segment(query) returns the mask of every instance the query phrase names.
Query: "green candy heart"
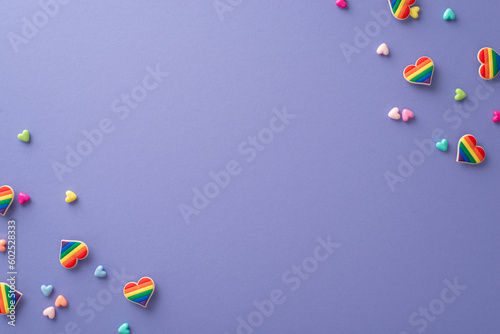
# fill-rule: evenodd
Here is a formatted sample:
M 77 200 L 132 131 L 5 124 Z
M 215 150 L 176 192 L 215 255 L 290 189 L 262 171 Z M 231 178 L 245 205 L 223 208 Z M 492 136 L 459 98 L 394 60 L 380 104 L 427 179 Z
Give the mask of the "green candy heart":
M 130 334 L 129 325 L 128 323 L 124 323 L 118 328 L 118 332 L 121 334 Z
M 18 139 L 19 139 L 25 142 L 29 142 L 30 138 L 30 134 L 28 130 L 24 130 L 23 132 L 17 135 Z
M 446 151 L 448 147 L 448 141 L 446 139 L 442 139 L 441 141 L 436 143 L 436 148 L 437 148 L 442 151 Z
M 446 9 L 443 15 L 443 19 L 446 20 L 455 20 L 456 17 L 455 14 L 452 9 L 448 8 L 449 9 Z
M 462 89 L 458 88 L 454 91 L 456 92 L 455 99 L 457 101 L 463 100 L 466 96 L 466 94 Z

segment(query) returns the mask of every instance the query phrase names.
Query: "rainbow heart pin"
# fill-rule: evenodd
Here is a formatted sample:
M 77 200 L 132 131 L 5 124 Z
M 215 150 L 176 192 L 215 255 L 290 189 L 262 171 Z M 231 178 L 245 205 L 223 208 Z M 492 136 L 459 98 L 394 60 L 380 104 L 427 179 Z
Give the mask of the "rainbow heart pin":
M 87 245 L 81 241 L 71 240 L 62 240 L 60 250 L 60 262 L 63 266 L 68 269 L 74 268 L 77 264 L 79 260 L 85 259 L 88 255 L 89 251 Z
M 479 74 L 482 78 L 486 80 L 490 80 L 496 77 L 500 71 L 500 54 L 493 49 L 488 47 L 485 47 L 480 50 L 477 57 L 479 62 L 482 64 L 479 69 Z
M 416 6 L 412 7 L 416 2 L 416 0 L 388 0 L 391 10 L 391 12 L 395 18 L 399 20 L 403 20 L 407 19 L 410 15 L 414 18 L 418 18 L 418 13 L 420 8 Z
M 414 84 L 431 85 L 434 69 L 434 64 L 432 60 L 428 57 L 420 57 L 414 65 L 410 65 L 405 68 L 403 74 L 406 80 L 411 83 Z
M 4 315 L 9 314 L 11 310 L 15 309 L 16 306 L 23 294 L 16 290 L 12 290 L 8 284 L 4 283 L 0 283 L 0 314 Z
M 12 188 L 9 186 L 5 185 L 1 187 L 0 188 L 0 215 L 5 216 L 8 210 L 14 199 L 14 192 Z
M 457 158 L 457 162 L 472 164 L 478 164 L 485 160 L 485 150 L 481 146 L 477 146 L 477 142 L 475 136 L 468 134 L 462 137 L 459 141 L 458 146 Z
M 126 298 L 130 301 L 143 307 L 147 307 L 148 304 L 155 290 L 155 286 L 154 282 L 151 278 L 147 277 L 142 277 L 137 283 L 133 282 L 130 282 L 126 284 L 123 291 Z

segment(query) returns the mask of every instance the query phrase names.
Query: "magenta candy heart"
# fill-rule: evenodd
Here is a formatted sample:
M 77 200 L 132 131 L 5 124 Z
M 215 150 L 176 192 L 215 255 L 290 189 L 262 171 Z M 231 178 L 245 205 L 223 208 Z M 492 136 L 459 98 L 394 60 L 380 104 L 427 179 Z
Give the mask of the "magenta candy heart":
M 414 113 L 411 111 L 407 109 L 404 109 L 402 112 L 402 117 L 405 122 L 409 120 L 409 119 L 414 117 Z
M 339 7 L 346 8 L 347 6 L 347 4 L 345 0 L 337 0 L 336 3 L 337 6 Z
M 27 194 L 23 193 L 19 193 L 18 197 L 18 201 L 21 205 L 30 200 L 30 198 Z
M 492 122 L 500 122 L 500 112 L 498 111 L 494 111 L 494 116 L 492 120 L 494 121 Z

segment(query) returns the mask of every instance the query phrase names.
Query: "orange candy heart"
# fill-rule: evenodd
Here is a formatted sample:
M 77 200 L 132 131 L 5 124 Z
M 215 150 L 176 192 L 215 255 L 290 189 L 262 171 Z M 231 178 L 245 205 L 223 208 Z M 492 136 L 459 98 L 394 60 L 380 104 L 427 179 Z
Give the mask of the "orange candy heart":
M 67 302 L 67 301 L 64 296 L 60 295 L 59 295 L 56 300 L 55 302 L 55 306 L 58 307 L 66 307 L 68 303 Z

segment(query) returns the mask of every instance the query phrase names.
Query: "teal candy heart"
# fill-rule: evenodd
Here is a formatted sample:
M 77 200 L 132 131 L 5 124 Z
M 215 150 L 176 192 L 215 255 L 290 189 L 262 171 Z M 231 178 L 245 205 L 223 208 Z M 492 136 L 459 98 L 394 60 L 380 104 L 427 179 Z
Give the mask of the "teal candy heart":
M 118 329 L 118 332 L 121 334 L 130 334 L 129 325 L 128 323 L 126 323 L 122 324 Z
M 446 20 L 455 20 L 456 17 L 455 14 L 452 9 L 448 8 L 449 9 L 446 9 L 443 15 L 443 19 Z
M 42 285 L 41 288 L 42 293 L 46 296 L 48 297 L 52 292 L 53 290 L 53 286 L 51 285 L 45 286 L 47 285 Z
M 107 272 L 104 269 L 102 265 L 99 265 L 95 270 L 94 274 L 96 277 L 103 278 L 107 276 Z
M 442 151 L 446 151 L 448 147 L 448 141 L 446 139 L 442 139 L 441 141 L 436 143 L 436 148 L 437 148 Z

